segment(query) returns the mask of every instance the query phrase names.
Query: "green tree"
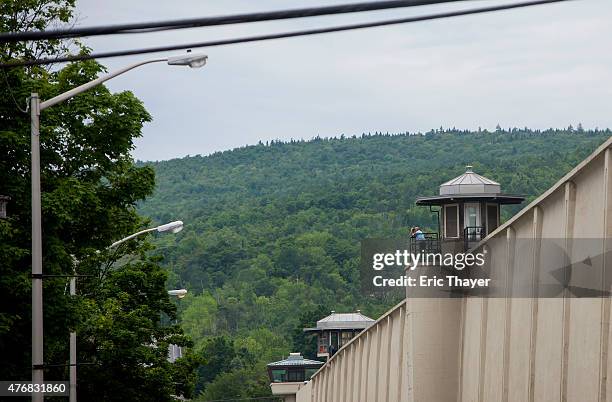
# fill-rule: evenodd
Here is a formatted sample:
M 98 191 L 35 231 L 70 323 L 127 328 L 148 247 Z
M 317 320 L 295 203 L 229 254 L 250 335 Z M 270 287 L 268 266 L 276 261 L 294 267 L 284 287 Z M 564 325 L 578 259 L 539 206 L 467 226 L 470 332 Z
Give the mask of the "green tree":
M 2 32 L 11 32 L 33 30 L 42 30 L 50 26 L 64 25 L 70 22 L 74 13 L 75 0 L 5 0 L 0 3 L 0 25 Z M 54 55 L 65 51 L 71 46 L 70 42 L 55 40 L 43 40 L 38 41 L 6 43 L 0 44 L 0 55 L 4 55 L 3 62 L 14 58 L 24 57 L 31 58 Z
M 203 340 L 207 337 L 215 334 L 217 326 L 216 324 L 218 307 L 216 300 L 208 293 L 204 293 L 196 296 L 189 295 L 183 300 L 187 306 L 184 310 L 181 316 L 181 325 L 187 335 L 194 339 Z M 200 345 L 196 342 L 196 349 L 200 349 Z
M 111 253 L 104 250 L 109 244 L 149 224 L 136 213 L 136 203 L 153 192 L 155 175 L 151 168 L 135 166 L 130 154 L 144 124 L 151 119 L 141 102 L 130 92 L 112 93 L 102 85 L 43 112 L 41 118 L 41 161 L 44 273 L 59 276 L 44 280 L 45 363 L 53 365 L 46 370 L 46 378 L 61 379 L 68 377 L 68 332 L 75 328 L 78 334 L 79 362 L 88 363 L 79 369 L 79 388 L 81 399 L 91 401 L 112 401 L 117 400 L 154 401 L 171 400 L 171 394 L 191 395 L 197 361 L 189 356 L 173 366 L 166 359 L 168 343 L 189 345 L 178 326 L 167 327 L 161 326 L 161 314 L 175 317 L 175 308 L 166 294 L 166 273 L 159 265 L 158 259 L 150 256 L 151 248 L 145 238 L 130 242 Z M 3 358 L 0 367 L 0 378 L 19 380 L 30 377 L 30 294 L 30 201 L 29 114 L 17 112 L 29 92 L 38 92 L 42 99 L 47 99 L 97 77 L 105 68 L 94 61 L 69 64 L 62 69 L 18 68 L 0 72 L 0 176 L 0 194 L 11 196 L 8 219 L 0 221 L 0 351 Z M 75 1 L 11 0 L 0 3 L 0 30 L 5 31 L 41 29 L 70 21 Z M 61 54 L 69 44 L 51 41 L 32 46 L 21 45 L 3 45 L 0 58 L 4 63 L 15 58 Z M 73 255 L 82 262 L 76 266 L 77 273 L 92 276 L 79 279 L 77 299 L 73 300 L 66 293 L 67 276 L 73 273 Z
M 269 379 L 265 371 L 253 367 L 220 374 L 195 401 L 203 401 L 219 400 L 235 398 L 254 398 L 272 396 L 269 384 Z
M 232 361 L 236 356 L 232 340 L 228 337 L 224 336 L 219 336 L 207 339 L 199 352 L 202 364 L 198 369 L 198 382 L 196 386 L 196 394 L 205 389 L 206 385 L 214 380 L 220 374 L 231 371 Z
M 317 305 L 310 308 L 302 313 L 299 318 L 299 325 L 294 330 L 292 334 L 293 348 L 293 352 L 300 352 L 305 358 L 314 360 L 318 359 L 317 354 L 318 347 L 317 342 L 317 338 L 311 333 L 307 333 L 302 330 L 305 328 L 311 328 L 316 327 L 316 322 L 328 315 L 330 311 L 324 305 Z

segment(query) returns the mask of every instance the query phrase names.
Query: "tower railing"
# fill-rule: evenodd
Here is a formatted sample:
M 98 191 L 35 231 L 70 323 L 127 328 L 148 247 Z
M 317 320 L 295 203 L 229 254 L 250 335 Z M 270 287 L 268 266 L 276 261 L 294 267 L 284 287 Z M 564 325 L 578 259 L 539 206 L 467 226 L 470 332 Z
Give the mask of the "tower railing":
M 486 232 L 484 226 L 466 226 L 463 231 L 464 245 L 464 249 L 467 250 L 474 244 L 479 242 L 486 237 Z
M 441 251 L 440 238 L 438 233 L 432 232 L 423 233 L 424 238 L 419 239 L 415 237 L 411 237 L 409 243 L 410 252 L 414 254 L 421 253 L 438 253 Z

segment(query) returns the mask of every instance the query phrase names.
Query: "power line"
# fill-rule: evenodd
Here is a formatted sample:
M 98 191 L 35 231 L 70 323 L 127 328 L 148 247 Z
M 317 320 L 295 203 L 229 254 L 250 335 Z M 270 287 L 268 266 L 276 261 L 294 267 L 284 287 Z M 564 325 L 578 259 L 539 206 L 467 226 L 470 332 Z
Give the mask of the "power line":
M 312 35 L 368 28 L 446 18 L 527 7 L 552 3 L 564 2 L 569 0 L 537 0 L 533 1 L 455 11 L 398 19 L 323 28 L 247 37 L 185 44 L 127 50 L 96 53 L 53 58 L 38 59 L 5 63 L 0 63 L 0 68 L 4 68 L 39 65 L 115 57 L 185 49 L 209 47 L 286 38 Z
M 461 1 L 466 0 L 389 0 L 385 1 L 376 1 L 330 6 L 316 7 L 255 13 L 248 13 L 225 16 L 208 17 L 151 22 L 134 23 L 100 26 L 40 31 L 12 32 L 0 33 L 0 43 L 23 41 L 58 39 L 129 33 L 147 33 L 168 30 L 247 23 L 278 20 L 351 13 L 420 6 Z

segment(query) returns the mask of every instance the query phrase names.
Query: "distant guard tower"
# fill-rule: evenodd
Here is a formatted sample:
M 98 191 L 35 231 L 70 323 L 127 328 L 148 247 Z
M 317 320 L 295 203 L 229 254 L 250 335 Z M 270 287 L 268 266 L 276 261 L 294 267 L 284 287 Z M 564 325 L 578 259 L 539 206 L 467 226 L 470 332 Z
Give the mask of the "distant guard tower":
M 333 310 L 330 315 L 318 321 L 315 328 L 305 328 L 304 332 L 316 333 L 317 337 L 317 357 L 330 357 L 345 344 L 349 342 L 356 335 L 374 323 L 374 320 L 362 314 L 360 309 L 353 313 L 337 313 Z
M 272 394 L 283 398 L 284 402 L 295 402 L 295 395 L 298 391 L 324 363 L 320 361 L 305 359 L 298 353 L 290 353 L 289 358 L 279 361 L 270 363 L 267 365 L 269 377 L 271 382 L 271 386 Z
M 468 165 L 465 173 L 440 185 L 439 190 L 439 195 L 427 197 L 418 197 L 415 205 L 428 206 L 432 212 L 438 212 L 438 233 L 425 233 L 425 240 L 411 239 L 411 249 L 418 252 L 422 248 L 429 252 L 439 251 L 452 253 L 466 251 L 496 229 L 500 224 L 500 206 L 506 204 L 521 204 L 525 197 L 518 195 L 503 194 L 499 183 L 473 172 L 472 166 Z M 440 210 L 432 210 L 432 206 L 438 206 Z

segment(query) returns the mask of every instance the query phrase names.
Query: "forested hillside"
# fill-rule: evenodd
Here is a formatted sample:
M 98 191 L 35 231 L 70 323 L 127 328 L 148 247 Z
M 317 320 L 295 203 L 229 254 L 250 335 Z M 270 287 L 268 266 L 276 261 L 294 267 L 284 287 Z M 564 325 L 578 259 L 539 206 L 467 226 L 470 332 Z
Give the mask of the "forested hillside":
M 436 194 L 439 184 L 462 173 L 466 164 L 472 164 L 476 172 L 500 182 L 504 192 L 527 195 L 528 202 L 545 190 L 611 135 L 611 131 L 588 131 L 570 128 L 565 130 L 535 131 L 518 129 L 476 132 L 440 130 L 422 135 L 365 135 L 361 137 L 266 143 L 225 152 L 152 163 L 157 179 L 157 192 L 140 207 L 140 212 L 158 222 L 182 219 L 186 229 L 176 236 L 161 236 L 154 241 L 171 275 L 168 287 L 185 287 L 191 293 L 179 302 L 180 319 L 186 332 L 195 342 L 195 353 L 203 359 L 198 387 L 207 399 L 266 395 L 269 391 L 264 366 L 266 362 L 279 359 L 290 351 L 315 352 L 298 328 L 331 310 L 348 311 L 358 309 L 375 319 L 396 301 L 367 299 L 359 293 L 358 261 L 360 240 L 369 237 L 405 236 L 411 225 L 435 226 L 429 209 L 414 206 L 415 196 Z M 518 210 L 520 206 L 502 212 L 505 219 Z

